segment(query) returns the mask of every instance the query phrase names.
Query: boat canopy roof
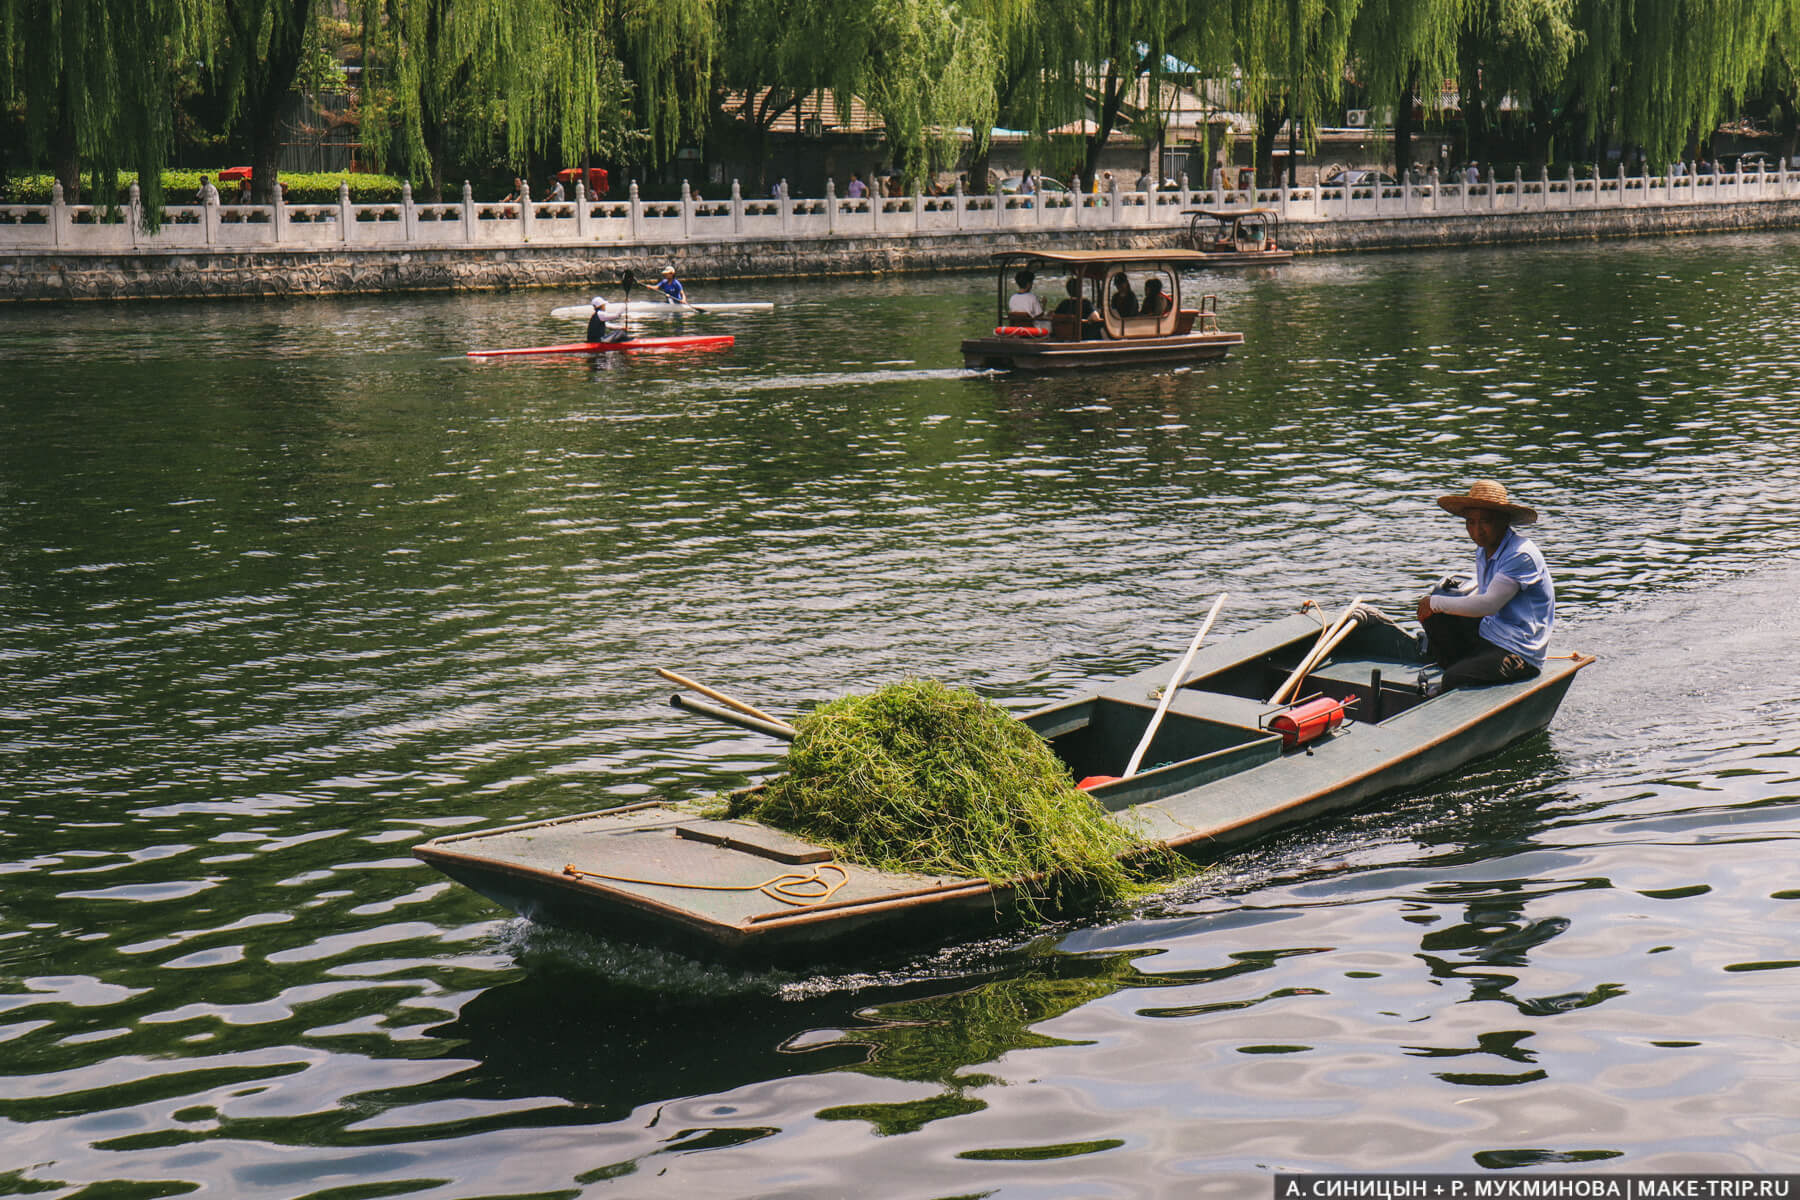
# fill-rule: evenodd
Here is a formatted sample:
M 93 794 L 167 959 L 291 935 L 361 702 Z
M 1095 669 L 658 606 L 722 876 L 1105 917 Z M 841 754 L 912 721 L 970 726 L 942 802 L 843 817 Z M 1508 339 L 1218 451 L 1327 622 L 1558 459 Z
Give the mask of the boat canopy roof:
M 1206 209 L 1184 210 L 1182 215 L 1200 216 L 1222 221 L 1226 221 L 1249 217 L 1270 217 L 1278 215 L 1275 211 L 1264 207 L 1238 210 L 1210 210 Z
M 1184 249 L 1158 249 L 1136 250 L 1077 250 L 1061 251 L 1016 250 L 994 253 L 991 259 L 997 263 L 1037 262 L 1075 267 L 1116 264 L 1120 265 L 1205 263 L 1209 259 L 1205 253 Z

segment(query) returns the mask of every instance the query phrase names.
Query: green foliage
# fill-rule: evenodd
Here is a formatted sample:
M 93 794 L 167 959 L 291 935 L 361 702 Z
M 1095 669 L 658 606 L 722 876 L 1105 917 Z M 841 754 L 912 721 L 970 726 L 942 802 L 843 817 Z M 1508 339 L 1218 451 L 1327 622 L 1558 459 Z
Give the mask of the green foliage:
M 363 204 L 399 202 L 404 181 L 392 176 L 363 173 L 283 173 L 279 178 L 287 187 L 286 201 L 291 204 L 336 203 L 339 198 L 339 182 L 348 182 L 353 203 Z M 213 170 L 170 169 L 161 172 L 160 181 L 164 204 L 190 204 L 197 194 L 202 176 L 210 177 L 217 187 L 217 172 Z M 54 176 L 46 173 L 8 176 L 0 203 L 40 204 L 49 203 Z M 125 203 L 131 183 L 137 180 L 136 172 L 120 173 L 114 203 Z M 222 201 L 228 203 L 235 198 L 234 185 L 228 184 L 220 188 Z
M 1127 857 L 1167 861 L 1106 814 L 1094 798 L 1075 788 L 1066 767 L 1042 738 L 1002 709 L 969 691 L 915 678 L 823 705 L 799 720 L 784 775 L 737 801 L 734 811 L 831 846 L 850 860 L 879 869 L 981 877 L 995 883 L 1020 881 L 1023 906 L 1076 894 L 1112 899 L 1128 893 L 1134 880 Z

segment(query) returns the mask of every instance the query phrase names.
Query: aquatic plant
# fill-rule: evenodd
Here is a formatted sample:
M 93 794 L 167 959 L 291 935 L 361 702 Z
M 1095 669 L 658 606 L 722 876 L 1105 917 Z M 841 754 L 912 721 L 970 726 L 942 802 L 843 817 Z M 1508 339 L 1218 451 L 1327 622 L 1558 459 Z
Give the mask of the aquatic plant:
M 1018 885 L 1017 900 L 1027 913 L 1038 913 L 1041 900 L 1060 903 L 1075 894 L 1100 901 L 1128 895 L 1151 862 L 1159 874 L 1170 857 L 1111 818 L 1094 798 L 1076 788 L 1067 768 L 1043 738 L 1000 707 L 973 692 L 926 679 L 909 679 L 824 704 L 799 719 L 782 776 L 733 800 L 733 815 L 746 816 L 835 848 L 845 859 L 881 870 L 962 875 Z

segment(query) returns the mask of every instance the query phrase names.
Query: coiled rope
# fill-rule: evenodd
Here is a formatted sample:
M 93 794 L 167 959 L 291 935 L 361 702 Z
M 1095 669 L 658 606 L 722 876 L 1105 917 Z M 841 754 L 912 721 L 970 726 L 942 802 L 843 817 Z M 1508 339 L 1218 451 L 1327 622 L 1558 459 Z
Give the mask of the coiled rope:
M 816 864 L 809 873 L 788 872 L 754 885 L 726 885 L 691 883 L 620 876 L 582 869 L 572 864 L 565 865 L 562 873 L 566 876 L 632 884 L 694 890 L 729 892 L 759 891 L 773 899 L 792 905 L 803 906 L 819 903 L 831 897 L 848 882 L 848 872 L 833 861 Z M 824 878 L 819 872 L 831 870 L 839 877 L 834 881 Z

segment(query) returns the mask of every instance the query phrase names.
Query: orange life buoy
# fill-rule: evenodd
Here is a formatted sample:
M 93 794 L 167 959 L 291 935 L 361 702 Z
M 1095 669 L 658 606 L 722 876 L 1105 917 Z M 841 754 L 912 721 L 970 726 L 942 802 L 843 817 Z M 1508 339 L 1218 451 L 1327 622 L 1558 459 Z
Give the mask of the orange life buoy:
M 996 336 L 1004 337 L 1039 338 L 1048 336 L 1048 330 L 1034 326 L 1002 326 L 993 330 Z

